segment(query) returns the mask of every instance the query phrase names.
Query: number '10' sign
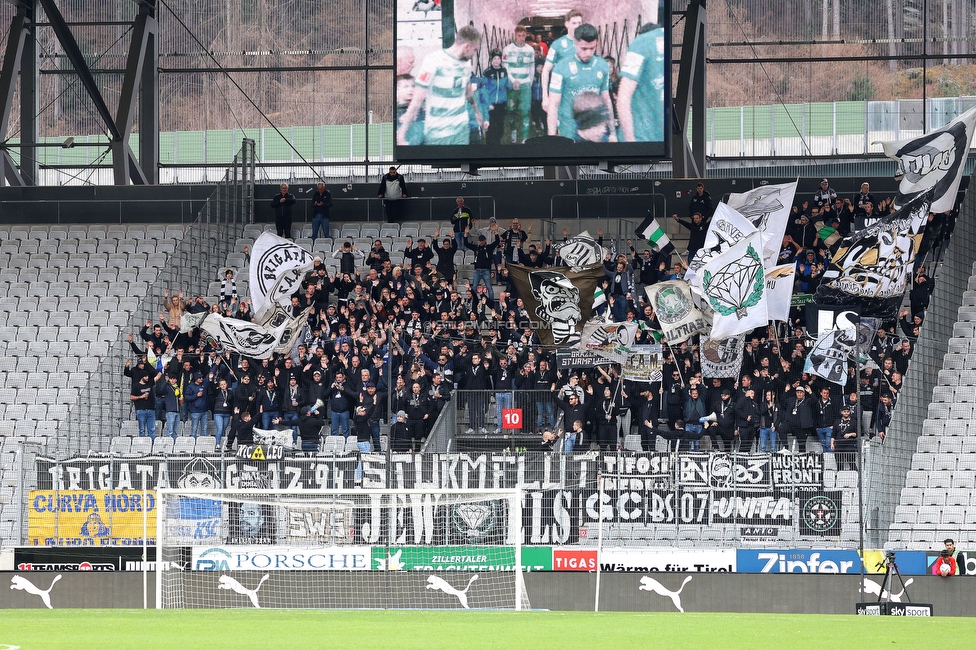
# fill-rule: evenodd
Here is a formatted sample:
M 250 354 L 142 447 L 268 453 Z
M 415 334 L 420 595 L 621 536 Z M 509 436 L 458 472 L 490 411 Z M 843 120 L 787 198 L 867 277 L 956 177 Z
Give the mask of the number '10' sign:
M 521 408 L 504 408 L 502 411 L 502 423 L 504 429 L 521 429 L 523 422 L 523 413 Z

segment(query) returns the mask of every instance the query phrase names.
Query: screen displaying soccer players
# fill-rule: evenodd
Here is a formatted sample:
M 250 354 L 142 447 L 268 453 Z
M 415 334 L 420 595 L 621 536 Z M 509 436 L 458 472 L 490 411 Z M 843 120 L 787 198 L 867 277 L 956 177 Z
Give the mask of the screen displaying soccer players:
M 556 8 L 556 3 L 522 0 L 495 3 L 471 0 L 397 0 L 396 67 L 396 155 L 400 161 L 516 162 L 650 159 L 667 155 L 666 123 L 670 98 L 670 38 L 666 26 L 670 12 L 669 0 L 571 0 Z

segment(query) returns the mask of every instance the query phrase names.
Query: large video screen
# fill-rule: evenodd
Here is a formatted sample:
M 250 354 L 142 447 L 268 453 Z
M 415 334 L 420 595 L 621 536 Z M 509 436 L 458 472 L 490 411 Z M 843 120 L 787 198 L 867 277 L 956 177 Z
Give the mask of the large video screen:
M 396 0 L 396 158 L 403 162 L 498 164 L 536 164 L 598 161 L 630 161 L 664 157 L 669 154 L 670 64 L 670 0 Z

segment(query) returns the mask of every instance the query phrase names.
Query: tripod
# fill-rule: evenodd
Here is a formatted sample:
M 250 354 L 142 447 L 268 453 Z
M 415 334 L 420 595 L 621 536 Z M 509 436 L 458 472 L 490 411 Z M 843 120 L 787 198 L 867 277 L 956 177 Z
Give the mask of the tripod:
M 885 568 L 884 577 L 878 597 L 878 602 L 882 602 L 883 596 L 886 603 L 891 602 L 891 596 L 894 576 L 897 575 L 899 581 L 902 587 L 902 592 L 905 596 L 908 602 L 912 602 L 907 590 L 904 580 L 895 561 L 895 553 L 889 553 L 885 557 L 878 565 L 879 567 L 883 564 Z

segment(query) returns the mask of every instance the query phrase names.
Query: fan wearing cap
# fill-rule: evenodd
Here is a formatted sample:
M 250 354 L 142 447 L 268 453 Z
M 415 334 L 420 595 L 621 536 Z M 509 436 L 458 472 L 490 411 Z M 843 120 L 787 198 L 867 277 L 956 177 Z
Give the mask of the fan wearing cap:
M 856 422 L 853 417 L 851 406 L 845 404 L 840 407 L 840 415 L 832 430 L 832 437 L 830 441 L 830 449 L 836 453 L 838 469 L 843 470 L 856 470 L 857 434 Z
M 814 193 L 813 200 L 813 204 L 822 209 L 825 205 L 832 205 L 837 196 L 837 192 L 830 188 L 828 179 L 824 178 L 820 182 L 818 190 Z

